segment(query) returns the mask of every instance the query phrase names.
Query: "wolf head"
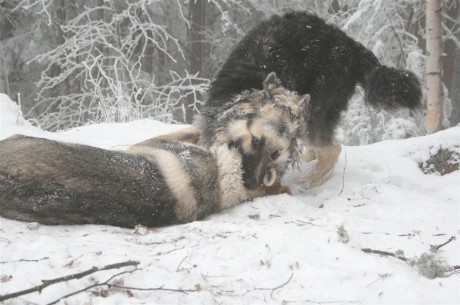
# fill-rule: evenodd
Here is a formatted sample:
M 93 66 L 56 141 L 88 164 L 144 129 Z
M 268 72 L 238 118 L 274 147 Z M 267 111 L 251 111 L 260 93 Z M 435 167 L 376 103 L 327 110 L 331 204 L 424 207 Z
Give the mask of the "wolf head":
M 263 184 L 269 186 L 276 178 L 277 173 L 283 173 L 289 163 L 292 154 L 295 149 L 296 143 L 295 139 L 299 125 L 303 117 L 304 108 L 310 99 L 309 95 L 300 96 L 282 87 L 275 73 L 271 72 L 265 79 L 262 90 L 247 91 L 236 97 L 239 101 L 231 108 L 226 111 L 219 119 L 218 129 L 216 134 L 215 145 L 226 144 L 239 150 L 242 156 L 243 179 L 246 187 L 253 190 Z

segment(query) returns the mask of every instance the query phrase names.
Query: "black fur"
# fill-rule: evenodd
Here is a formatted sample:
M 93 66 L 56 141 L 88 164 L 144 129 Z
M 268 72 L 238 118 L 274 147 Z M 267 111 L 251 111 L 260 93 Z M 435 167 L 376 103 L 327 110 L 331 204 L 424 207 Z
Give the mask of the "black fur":
M 333 141 L 334 133 L 339 121 L 341 111 L 345 110 L 357 84 L 361 84 L 366 91 L 365 100 L 370 104 L 380 108 L 393 110 L 402 107 L 413 109 L 420 105 L 421 93 L 419 81 L 412 72 L 399 70 L 380 65 L 378 59 L 362 45 L 334 26 L 327 24 L 319 17 L 302 12 L 294 12 L 279 16 L 274 16 L 261 23 L 244 37 L 230 54 L 210 88 L 207 102 L 203 110 L 202 115 L 207 127 L 213 126 L 212 122 L 216 115 L 220 115 L 224 109 L 229 108 L 227 104 L 238 100 L 230 97 L 249 89 L 260 89 L 267 74 L 273 71 L 277 74 L 283 86 L 302 95 L 307 93 L 311 95 L 311 100 L 305 112 L 307 128 L 303 135 L 314 146 L 328 145 Z M 214 130 L 203 130 L 203 144 L 208 141 Z

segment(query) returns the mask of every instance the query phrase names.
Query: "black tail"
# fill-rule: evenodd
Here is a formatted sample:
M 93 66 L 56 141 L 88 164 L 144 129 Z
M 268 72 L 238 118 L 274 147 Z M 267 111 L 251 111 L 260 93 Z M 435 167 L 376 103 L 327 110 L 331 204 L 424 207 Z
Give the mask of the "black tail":
M 402 107 L 412 109 L 417 108 L 421 106 L 421 99 L 422 95 L 420 81 L 412 72 L 405 70 L 401 70 L 381 65 L 377 65 L 366 75 L 364 83 L 362 84 L 365 90 L 365 101 L 378 108 L 389 110 L 395 110 Z

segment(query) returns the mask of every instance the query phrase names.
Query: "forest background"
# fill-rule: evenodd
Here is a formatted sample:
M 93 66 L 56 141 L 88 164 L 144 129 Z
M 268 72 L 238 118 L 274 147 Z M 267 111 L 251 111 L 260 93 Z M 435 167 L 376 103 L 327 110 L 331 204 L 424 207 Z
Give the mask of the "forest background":
M 304 10 L 318 15 L 373 51 L 382 64 L 411 70 L 420 78 L 426 97 L 425 75 L 426 41 L 425 18 L 425 0 L 347 0 L 266 0 L 80 0 L 0 0 L 0 91 L 8 95 L 19 103 L 25 116 L 43 129 L 55 131 L 91 123 L 110 122 L 124 122 L 148 117 L 168 123 L 190 123 L 206 98 L 206 90 L 233 47 L 250 29 L 269 16 L 293 10 Z M 358 88 L 344 116 L 338 135 L 346 145 L 361 145 L 388 139 L 404 138 L 425 134 L 425 111 L 413 112 L 402 110 L 395 115 L 372 109 L 364 105 L 362 89 Z M 460 0 L 442 0 L 443 70 L 444 94 L 444 127 L 456 126 L 460 121 Z

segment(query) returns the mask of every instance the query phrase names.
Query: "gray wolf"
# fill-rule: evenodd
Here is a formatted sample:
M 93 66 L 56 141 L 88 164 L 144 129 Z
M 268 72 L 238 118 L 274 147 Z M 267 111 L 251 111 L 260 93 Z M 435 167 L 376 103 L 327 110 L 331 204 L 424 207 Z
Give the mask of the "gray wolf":
M 12 219 L 54 225 L 85 224 L 98 224 L 131 227 L 138 225 L 153 227 L 188 222 L 201 219 L 220 210 L 260 196 L 290 192 L 281 186 L 277 170 L 271 159 L 289 158 L 289 147 L 298 127 L 297 121 L 307 99 L 294 95 L 276 99 L 262 98 L 271 92 L 268 81 L 266 90 L 254 91 L 241 96 L 246 102 L 230 108 L 224 113 L 217 128 L 231 128 L 231 132 L 225 132 L 225 136 L 232 135 L 231 139 L 219 139 L 208 149 L 189 143 L 162 139 L 150 140 L 133 145 L 126 151 L 113 151 L 82 145 L 62 143 L 45 139 L 22 136 L 13 136 L 0 142 L 0 215 Z M 272 156 L 256 150 L 250 159 L 240 152 L 241 147 L 255 144 L 255 138 L 259 141 L 255 147 L 267 147 Z M 261 111 L 265 120 L 248 129 L 246 119 L 242 127 L 237 117 L 257 116 Z M 243 178 L 246 174 L 243 169 L 245 161 L 255 175 L 254 182 L 258 187 L 246 188 Z M 234 124 L 228 124 L 227 117 L 231 117 Z
M 297 144 L 298 130 L 306 129 L 303 114 L 311 98 L 308 94 L 301 96 L 284 88 L 280 83 L 275 73 L 270 73 L 261 83 L 261 90 L 247 90 L 235 95 L 224 104 L 214 107 L 207 107 L 202 114 L 191 127 L 145 141 L 141 145 L 147 145 L 150 141 L 154 142 L 164 140 L 189 141 L 203 147 L 211 147 L 215 145 L 225 145 L 236 148 L 241 153 L 243 172 L 244 187 L 251 189 L 256 189 L 262 185 L 264 174 L 263 168 L 270 168 L 275 170 L 278 177 L 284 173 L 289 164 L 295 161 L 293 152 L 297 150 Z
M 303 12 L 292 12 L 281 16 L 273 16 L 252 29 L 233 49 L 212 83 L 208 93 L 208 97 L 195 128 L 195 133 L 200 133 L 199 144 L 208 147 L 216 139 L 214 127 L 216 118 L 223 114 L 230 103 L 234 105 L 243 101 L 234 98 L 242 92 L 252 89 L 261 89 L 263 81 L 270 72 L 276 72 L 282 86 L 301 95 L 310 93 L 311 101 L 304 110 L 305 129 L 300 131 L 298 138 L 306 148 L 301 159 L 304 163 L 317 158 L 316 168 L 301 181 L 307 188 L 320 185 L 332 170 L 341 151 L 341 146 L 335 137 L 335 130 L 339 122 L 341 112 L 345 110 L 357 84 L 361 85 L 365 91 L 364 99 L 368 104 L 386 110 L 393 110 L 403 107 L 414 110 L 420 106 L 421 92 L 419 80 L 412 72 L 393 68 L 381 65 L 373 53 L 334 26 L 327 24 L 319 17 Z

